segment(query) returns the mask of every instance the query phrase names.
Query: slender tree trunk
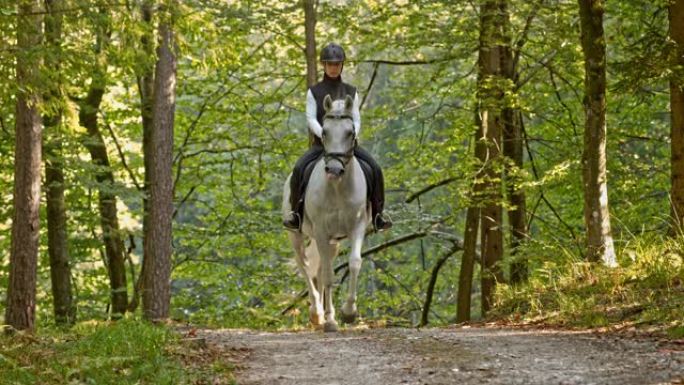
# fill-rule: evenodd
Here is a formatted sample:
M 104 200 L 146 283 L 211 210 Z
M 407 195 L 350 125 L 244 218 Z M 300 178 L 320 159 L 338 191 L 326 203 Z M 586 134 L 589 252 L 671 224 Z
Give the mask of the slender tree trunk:
M 477 241 L 479 232 L 480 220 L 480 211 L 482 203 L 482 192 L 483 186 L 482 182 L 484 169 L 480 167 L 473 180 L 469 206 L 467 210 L 464 232 L 464 247 L 459 276 L 457 303 L 457 310 L 456 323 L 468 322 L 471 318 L 471 303 L 474 266 L 477 256 Z M 486 160 L 486 149 L 485 144 L 482 139 L 482 123 L 479 108 L 481 103 L 477 100 L 475 110 L 474 121 L 477 128 L 474 137 L 474 150 L 475 156 L 482 165 Z
M 501 0 L 485 1 L 481 8 L 481 22 L 479 64 L 480 78 L 478 94 L 480 105 L 482 133 L 487 152 L 485 165 L 483 165 L 485 178 L 483 189 L 483 197 L 484 205 L 481 211 L 481 239 L 482 271 L 481 281 L 482 291 L 482 311 L 483 317 L 490 308 L 496 282 L 504 281 L 500 264 L 503 253 L 502 209 L 501 204 L 502 197 L 501 184 L 501 141 L 503 121 L 501 102 L 503 98 L 501 61 L 502 55 L 502 22 L 500 16 Z
M 305 18 L 305 28 L 306 42 L 305 51 L 307 67 L 307 86 L 310 87 L 316 84 L 318 80 L 317 75 L 316 45 L 315 34 L 315 29 L 317 21 L 316 12 L 317 4 L 317 0 L 304 0 Z
M 40 65 L 40 60 L 35 49 L 41 42 L 42 24 L 39 0 L 22 0 L 19 4 L 19 10 L 17 30 L 17 48 L 16 79 L 18 85 L 16 108 L 15 143 L 14 196 L 14 208 L 12 224 L 12 237 L 10 255 L 10 266 L 5 323 L 19 330 L 33 330 L 35 322 L 35 310 L 38 248 L 39 244 L 39 217 L 41 174 L 41 151 L 42 129 L 39 108 L 41 97 L 37 91 Z
M 79 114 L 80 124 L 87 129 L 87 138 L 83 141 L 90 154 L 93 164 L 97 167 L 96 178 L 98 185 L 98 205 L 110 283 L 112 310 L 112 314 L 115 318 L 125 313 L 128 305 L 124 247 L 118 220 L 118 211 L 116 205 L 117 198 L 113 192 L 114 176 L 112 172 L 106 145 L 99 127 L 97 115 L 105 92 L 107 80 L 106 66 L 99 59 L 92 69 L 93 76 L 87 96 L 81 105 Z M 96 45 L 97 54 L 102 56 L 110 36 L 106 26 L 99 26 Z M 106 15 L 106 10 L 102 10 L 103 15 Z
M 601 261 L 608 266 L 616 266 L 616 260 L 611 231 L 608 202 L 606 164 L 606 50 L 603 24 L 604 0 L 578 0 L 580 8 L 581 40 L 585 61 L 585 95 L 584 106 L 586 118 L 585 122 L 584 149 L 582 158 L 584 191 L 584 216 L 587 238 L 587 258 L 591 261 Z
M 678 67 L 670 81 L 671 119 L 671 198 L 672 234 L 682 235 L 684 230 L 684 69 L 684 27 L 684 0 L 675 0 L 670 3 L 669 12 L 670 37 L 675 44 L 676 61 L 673 66 Z
M 150 176 L 152 172 L 151 158 L 152 156 L 151 144 L 152 122 L 152 114 L 154 83 L 154 68 L 151 66 L 143 68 L 142 74 L 138 78 L 138 84 L 140 96 L 143 138 L 144 173 L 143 196 L 143 261 L 140 273 L 138 277 L 138 281 L 134 283 L 134 290 L 133 297 L 128 307 L 128 311 L 134 311 L 138 306 L 144 283 L 144 261 L 146 257 L 146 252 L 145 241 L 148 237 L 148 233 L 150 229 L 149 216 L 149 204 Z M 152 30 L 152 16 L 153 0 L 143 0 L 141 7 L 142 19 L 147 24 L 149 29 Z M 153 34 L 143 34 L 141 38 L 141 44 L 143 51 L 152 55 L 154 54 Z
M 172 161 L 175 104 L 176 60 L 174 53 L 175 43 L 172 19 L 173 8 L 159 23 L 159 35 L 160 43 L 155 73 L 153 115 L 153 127 L 151 139 L 152 151 L 150 183 L 150 202 L 149 223 L 154 223 L 146 234 L 148 237 L 145 241 L 143 308 L 145 318 L 152 320 L 164 319 L 168 317 L 170 302 L 170 284 L 172 245 L 173 183 L 172 174 Z
M 318 80 L 317 69 L 316 51 L 315 28 L 317 21 L 316 12 L 317 4 L 317 0 L 303 0 L 305 13 L 305 37 L 306 43 L 305 48 L 305 52 L 307 67 L 307 87 L 310 87 L 316 84 Z M 315 135 L 309 131 L 309 145 L 312 146 L 315 140 Z
M 510 255 L 514 260 L 511 266 L 511 283 L 517 283 L 527 280 L 527 266 L 526 261 L 520 259 L 516 252 L 527 237 L 526 206 L 525 193 L 516 184 L 516 180 L 512 175 L 523 166 L 522 116 L 519 108 L 508 105 L 503 108 L 503 154 L 509 160 L 505 162 L 505 176 L 507 192 L 509 203 L 512 208 L 508 210 L 508 216 L 511 235 L 510 240 Z M 501 65 L 504 78 L 508 80 L 509 86 L 513 86 L 518 82 L 511 44 L 510 31 L 510 19 L 506 1 L 501 1 L 501 19 L 503 23 L 503 31 L 502 61 Z
M 523 143 L 521 131 L 522 123 L 522 117 L 520 111 L 514 108 L 508 108 L 504 110 L 504 155 L 511 160 L 506 163 L 505 173 L 506 173 L 507 188 L 509 203 L 512 207 L 508 212 L 509 225 L 511 231 L 510 248 L 510 255 L 514 260 L 511 264 L 511 283 L 520 283 L 527 280 L 528 272 L 527 262 L 517 255 L 520 246 L 524 243 L 528 236 L 526 214 L 526 202 L 525 193 L 515 185 L 516 181 L 511 175 L 514 171 L 522 169 L 523 165 Z
M 469 321 L 471 317 L 470 313 L 474 264 L 476 256 L 476 250 L 480 210 L 473 202 L 467 210 L 464 237 L 464 248 L 461 265 L 459 278 L 457 302 L 457 311 L 456 322 L 459 323 Z
M 73 303 L 71 284 L 71 274 L 68 251 L 64 176 L 62 160 L 62 147 L 61 143 L 63 136 L 60 126 L 62 118 L 62 108 L 60 107 L 53 113 L 43 116 L 44 125 L 48 134 L 45 147 L 45 164 L 47 215 L 48 251 L 50 263 L 51 282 L 55 320 L 57 324 L 69 324 L 75 321 L 75 307 Z M 49 83 L 50 88 L 45 97 L 46 104 L 60 104 L 62 97 L 59 90 L 62 83 L 60 70 L 61 62 L 62 16 L 61 9 L 63 4 L 63 0 L 46 0 L 45 34 L 46 44 L 49 54 L 46 60 L 46 67 L 58 78 L 53 80 Z

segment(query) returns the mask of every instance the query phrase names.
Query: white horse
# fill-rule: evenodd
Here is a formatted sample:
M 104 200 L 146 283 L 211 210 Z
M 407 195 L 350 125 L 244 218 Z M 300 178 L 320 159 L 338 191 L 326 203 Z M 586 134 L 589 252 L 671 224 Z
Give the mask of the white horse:
M 353 323 L 358 314 L 356 302 L 358 274 L 362 265 L 361 251 L 366 229 L 372 217 L 367 201 L 367 186 L 363 171 L 358 161 L 354 156 L 354 150 L 356 139 L 351 112 L 353 101 L 351 97 L 333 102 L 329 95 L 324 98 L 325 115 L 323 124 L 322 141 L 325 152 L 323 158 L 317 161 L 310 177 L 305 196 L 302 232 L 289 232 L 289 237 L 296 253 L 296 260 L 299 268 L 307 283 L 310 303 L 310 321 L 315 326 L 320 326 L 325 316 L 324 331 L 338 331 L 338 325 L 335 319 L 335 311 L 332 297 L 334 276 L 333 261 L 338 252 L 338 242 L 344 238 L 349 238 L 351 249 L 349 257 L 350 280 L 348 297 L 341 310 L 343 322 Z M 283 215 L 287 215 L 291 212 L 290 203 L 290 180 L 289 176 L 284 186 L 283 203 Z M 310 240 L 310 244 L 305 247 L 306 240 Z

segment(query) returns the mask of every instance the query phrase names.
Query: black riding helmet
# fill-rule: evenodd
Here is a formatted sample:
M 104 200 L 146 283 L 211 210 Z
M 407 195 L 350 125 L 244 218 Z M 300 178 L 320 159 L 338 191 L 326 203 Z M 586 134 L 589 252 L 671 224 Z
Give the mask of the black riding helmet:
M 342 47 L 335 43 L 330 43 L 321 50 L 320 55 L 320 62 L 344 62 L 346 58 L 345 53 Z

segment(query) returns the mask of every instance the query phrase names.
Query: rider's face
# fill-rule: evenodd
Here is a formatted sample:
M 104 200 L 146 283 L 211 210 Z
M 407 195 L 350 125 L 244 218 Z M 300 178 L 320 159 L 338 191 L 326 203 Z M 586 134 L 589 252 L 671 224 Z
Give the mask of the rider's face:
M 324 70 L 326 75 L 331 78 L 336 78 L 340 76 L 342 69 L 342 63 L 340 62 L 323 62 Z

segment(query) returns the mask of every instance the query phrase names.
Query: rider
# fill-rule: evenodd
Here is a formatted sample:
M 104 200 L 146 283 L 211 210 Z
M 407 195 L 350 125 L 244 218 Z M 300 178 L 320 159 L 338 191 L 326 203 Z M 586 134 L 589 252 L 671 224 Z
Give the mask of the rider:
M 326 95 L 330 95 L 333 100 L 342 99 L 348 95 L 353 98 L 352 117 L 357 138 L 360 131 L 361 123 L 359 108 L 359 98 L 355 87 L 343 82 L 341 76 L 345 59 L 344 49 L 338 44 L 330 43 L 320 52 L 320 61 L 324 69 L 324 77 L 322 81 L 309 88 L 307 94 L 306 115 L 309 129 L 314 135 L 314 142 L 311 147 L 296 163 L 291 177 L 290 186 L 291 193 L 290 200 L 292 211 L 289 218 L 285 218 L 283 222 L 284 226 L 290 229 L 297 230 L 301 228 L 304 205 L 304 195 L 307 181 L 303 180 L 306 166 L 320 158 L 324 151 L 320 137 L 322 132 L 322 127 L 324 114 L 323 101 Z M 355 157 L 369 166 L 372 171 L 372 185 L 369 186 L 373 223 L 376 230 L 388 230 L 392 225 L 391 221 L 382 214 L 384 203 L 384 181 L 381 168 L 369 153 L 357 144 L 354 151 Z

